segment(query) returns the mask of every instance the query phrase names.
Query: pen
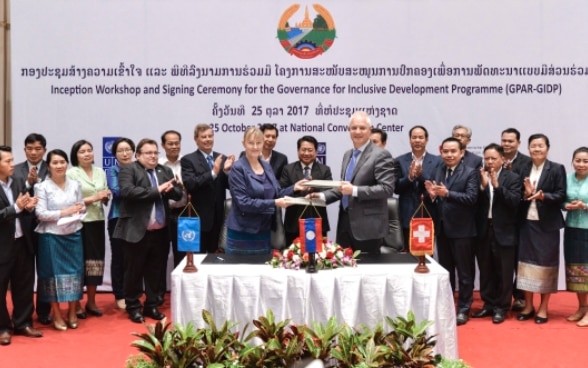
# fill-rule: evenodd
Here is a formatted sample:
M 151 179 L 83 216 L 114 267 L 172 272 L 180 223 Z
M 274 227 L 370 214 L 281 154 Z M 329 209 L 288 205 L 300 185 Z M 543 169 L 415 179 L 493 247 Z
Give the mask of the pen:
M 222 258 L 217 256 L 216 258 L 221 261 L 225 261 L 226 260 Z

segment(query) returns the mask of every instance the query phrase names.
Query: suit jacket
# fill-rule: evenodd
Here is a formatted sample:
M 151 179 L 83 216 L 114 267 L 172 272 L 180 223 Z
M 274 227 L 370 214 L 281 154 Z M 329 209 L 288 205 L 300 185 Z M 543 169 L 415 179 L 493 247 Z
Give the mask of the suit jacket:
M 284 222 L 284 228 L 287 233 L 299 233 L 298 218 L 314 218 L 318 216 L 312 208 L 307 208 L 305 212 L 306 206 L 298 205 L 294 205 L 286 208 Z M 300 161 L 296 161 L 285 166 L 280 179 L 280 187 L 287 187 L 293 185 L 300 180 L 304 179 L 303 167 Z M 311 173 L 312 180 L 332 180 L 332 175 L 330 167 L 315 161 L 312 166 Z M 322 229 L 324 234 L 330 229 L 326 207 L 316 207 L 322 220 Z M 293 197 L 304 197 L 307 193 L 300 193 L 294 192 Z
M 13 204 L 10 203 L 3 189 L 0 188 L 0 264 L 7 262 L 12 258 L 16 250 L 15 244 L 16 218 L 19 218 L 25 242 L 30 255 L 34 254 L 33 249 L 33 241 L 32 237 L 33 231 L 30 226 L 33 215 L 28 211 L 24 209 L 17 215 Z M 11 188 L 14 200 L 15 202 L 19 194 L 26 191 L 26 187 L 24 181 L 19 177 L 12 177 L 12 181 Z
M 475 169 L 480 169 L 483 165 L 483 158 L 467 150 L 466 150 L 462 159 L 462 160 L 466 165 L 471 167 Z
M 536 187 L 537 191 L 542 190 L 544 194 L 544 201 L 535 200 L 539 216 L 539 225 L 545 231 L 555 231 L 564 227 L 565 223 L 561 208 L 562 204 L 566 198 L 567 183 L 565 167 L 561 164 L 546 160 L 540 177 Z M 520 213 L 522 220 L 526 219 L 531 201 L 522 200 Z M 522 170 L 523 178 L 529 177 L 533 165 L 531 160 Z
M 160 194 L 156 187 L 152 187 L 149 176 L 145 168 L 137 161 L 127 165 L 123 165 L 120 169 L 119 174 L 119 182 L 121 197 L 119 218 L 112 237 L 122 239 L 131 243 L 137 243 L 143 238 L 146 232 L 150 217 L 155 201 L 162 198 L 167 219 L 169 216 L 169 208 L 168 199 L 179 200 L 182 196 L 182 188 L 177 183 L 172 190 L 164 194 Z M 158 164 L 154 169 L 159 183 L 163 183 L 174 178 L 173 172 L 167 167 Z
M 224 221 L 224 212 L 226 196 L 226 189 L 228 189 L 228 175 L 221 169 L 215 179 L 205 158 L 199 150 L 197 150 L 181 158 L 181 164 L 182 180 L 188 194 L 191 195 L 191 202 L 200 217 L 202 231 L 207 232 L 212 230 L 215 223 L 220 224 Z M 216 152 L 211 152 L 215 160 L 221 154 Z M 225 164 L 223 160 L 221 167 Z
M 259 161 L 263 167 L 266 174 L 270 173 L 270 175 L 264 175 L 270 182 L 276 194 L 271 198 L 267 198 L 265 194 L 264 183 L 263 179 L 253 171 L 246 157 L 242 157 L 234 163 L 229 174 L 229 183 L 232 200 L 232 206 L 227 218 L 227 228 L 233 230 L 250 233 L 258 233 L 269 232 L 272 228 L 272 222 L 276 210 L 275 199 L 293 194 L 293 186 L 285 188 L 281 188 L 275 176 L 271 175 L 271 167 L 268 163 L 261 159 Z
M 456 168 L 450 180 L 446 180 L 446 174 L 447 166 L 443 163 L 438 167 L 435 176 L 435 181 L 438 183 L 444 182 L 449 191 L 449 197 L 435 197 L 436 211 L 436 216 L 434 216 L 436 227 L 441 230 L 440 225 L 448 238 L 462 238 L 475 237 L 477 233 L 476 226 L 476 205 L 479 189 L 479 174 L 478 170 L 466 165 L 461 161 Z
M 388 223 L 389 217 L 387 203 L 387 199 L 393 195 L 395 182 L 394 167 L 394 161 L 389 151 L 381 148 L 369 142 L 360 156 L 355 166 L 351 181 L 353 185 L 358 187 L 357 197 L 350 196 L 348 210 L 352 234 L 356 240 L 367 240 L 384 238 L 388 233 Z M 342 194 L 336 189 L 331 189 L 324 192 L 327 203 L 331 203 L 342 198 Z M 344 154 L 340 178 L 344 181 L 346 169 L 351 159 L 353 150 L 349 150 Z
M 395 193 L 399 194 L 399 208 L 402 228 L 409 228 L 411 219 L 414 213 L 420 204 L 422 194 L 426 198 L 428 195 L 424 184 L 426 180 L 433 180 L 436 172 L 437 168 L 442 162 L 439 156 L 434 155 L 427 152 L 422 163 L 422 175 L 411 182 L 409 179 L 409 172 L 411 164 L 413 160 L 411 151 L 400 156 L 396 159 L 398 166 L 395 188 Z M 430 202 L 425 201 L 428 210 L 432 215 L 434 208 Z
M 17 177 L 22 178 L 26 186 L 26 183 L 29 171 L 29 165 L 27 160 L 16 165 L 15 165 L 13 177 Z M 43 181 L 47 177 L 48 173 L 48 167 L 46 161 L 41 161 L 40 166 L 38 173 L 38 177 Z M 34 185 L 29 188 L 29 193 L 31 196 L 34 195 Z
M 281 178 L 284 167 L 288 164 L 287 156 L 277 151 L 272 150 L 272 154 L 269 162 L 272 170 L 277 180 L 280 180 Z M 245 154 L 244 150 L 240 154 L 239 158 L 243 157 Z
M 518 211 L 522 190 L 522 182 L 518 174 L 508 170 L 502 169 L 497 179 L 499 184 L 498 188 L 493 188 L 492 215 L 493 228 L 496 241 L 501 246 L 514 246 L 519 243 L 518 234 L 518 223 L 519 225 Z M 478 201 L 479 223 L 478 230 L 480 238 L 486 235 L 488 228 L 488 216 L 490 208 L 490 184 L 484 190 L 480 190 Z
M 531 162 L 531 158 L 528 156 L 519 152 L 518 152 L 515 160 L 512 162 L 511 167 L 511 171 L 512 171 L 518 174 L 522 182 L 523 178 L 523 171 L 527 166 L 532 164 Z

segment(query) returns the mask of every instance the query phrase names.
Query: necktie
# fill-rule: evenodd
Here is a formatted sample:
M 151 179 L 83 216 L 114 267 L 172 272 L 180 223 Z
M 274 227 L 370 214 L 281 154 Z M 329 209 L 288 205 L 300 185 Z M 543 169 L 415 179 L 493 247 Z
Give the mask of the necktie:
M 207 155 L 206 158 L 208 164 L 210 169 L 212 169 L 214 165 L 212 155 Z
M 310 168 L 309 166 L 305 166 L 304 169 L 304 178 L 306 179 L 310 179 Z
M 361 151 L 356 149 L 357 150 L 354 150 L 350 161 L 345 173 L 345 181 L 351 181 L 356 163 L 357 158 Z M 347 209 L 349 205 L 349 196 L 345 195 L 343 195 L 342 199 L 342 203 L 343 209 Z
M 451 178 L 453 174 L 453 169 L 449 168 L 447 169 L 446 182 L 447 183 L 449 183 Z
M 165 210 L 163 206 L 163 202 L 160 195 L 160 197 L 155 202 L 155 219 L 157 223 L 162 225 L 165 224 Z M 152 187 L 156 188 L 158 187 L 154 171 L 153 169 L 148 169 L 147 171 Z

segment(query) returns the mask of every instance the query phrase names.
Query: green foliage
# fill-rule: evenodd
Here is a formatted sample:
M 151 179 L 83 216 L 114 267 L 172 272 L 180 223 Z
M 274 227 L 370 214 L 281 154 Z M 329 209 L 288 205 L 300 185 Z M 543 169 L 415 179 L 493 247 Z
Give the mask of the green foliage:
M 273 312 L 269 310 L 251 323 L 256 328 L 247 335 L 248 323 L 241 332 L 232 332 L 238 324 L 228 321 L 217 327 L 211 314 L 203 309 L 202 315 L 206 327 L 197 329 L 190 323 L 185 328 L 177 324 L 173 330 L 163 319 L 154 326 L 147 326 L 148 333 L 134 335 L 140 338 L 132 344 L 142 354 L 129 357 L 126 363 L 126 368 L 193 368 L 201 366 L 210 368 L 291 367 L 300 360 L 309 358 L 322 360 L 326 367 L 358 368 L 389 367 L 427 368 L 440 366 L 446 368 L 470 368 L 461 361 L 442 360 L 440 355 L 433 355 L 433 349 L 436 343 L 433 336 L 426 336 L 426 329 L 433 323 L 429 321 L 416 322 L 412 311 L 406 317 L 386 318 L 386 325 L 392 329 L 387 332 L 381 324 L 371 328 L 364 326 L 355 329 L 345 324 L 339 324 L 334 316 L 324 323 L 312 322 L 310 326 L 294 325 L 290 320 L 276 321 Z

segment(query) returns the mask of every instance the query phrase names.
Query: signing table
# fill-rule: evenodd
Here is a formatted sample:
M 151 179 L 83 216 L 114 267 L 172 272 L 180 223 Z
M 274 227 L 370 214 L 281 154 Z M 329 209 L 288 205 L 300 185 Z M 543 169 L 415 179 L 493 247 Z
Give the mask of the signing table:
M 414 273 L 416 263 L 360 264 L 355 268 L 350 267 L 331 270 L 321 270 L 315 274 L 309 274 L 302 270 L 275 269 L 268 265 L 260 264 L 223 264 L 223 255 L 219 255 L 217 263 L 201 263 L 205 255 L 194 255 L 194 262 L 198 268 L 197 273 L 184 273 L 185 259 L 172 273 L 172 289 L 171 304 L 172 322 L 184 325 L 191 321 L 198 327 L 203 327 L 202 309 L 210 311 L 217 325 L 227 320 L 239 323 L 238 329 L 265 314 L 267 309 L 271 309 L 277 321 L 287 319 L 299 324 L 308 324 L 312 321 L 326 321 L 332 316 L 336 316 L 339 322 L 345 322 L 351 326 L 365 325 L 372 327 L 381 322 L 386 329 L 385 317 L 406 316 L 409 310 L 413 311 L 417 321 L 430 320 L 435 322 L 428 330 L 428 334 L 437 336 L 436 352 L 448 358 L 458 358 L 455 312 L 448 272 L 432 259 L 428 258 L 430 272 L 425 274 Z

